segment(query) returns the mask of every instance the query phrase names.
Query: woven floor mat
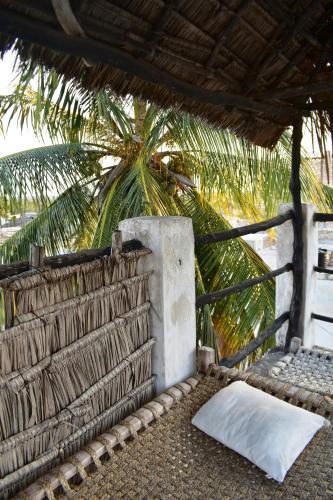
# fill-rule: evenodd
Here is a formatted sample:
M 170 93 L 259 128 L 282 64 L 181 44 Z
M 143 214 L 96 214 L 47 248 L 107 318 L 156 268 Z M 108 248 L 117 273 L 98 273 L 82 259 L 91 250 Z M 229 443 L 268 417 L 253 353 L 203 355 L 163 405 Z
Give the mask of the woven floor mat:
M 209 376 L 173 409 L 139 434 L 136 440 L 131 440 L 125 448 L 116 452 L 110 460 L 105 462 L 103 467 L 92 473 L 81 485 L 73 486 L 74 498 L 79 499 L 249 499 L 260 499 L 283 498 L 287 500 L 294 498 L 333 499 L 333 427 L 320 431 L 295 463 L 282 485 L 265 478 L 265 473 L 236 453 L 226 448 L 191 425 L 191 418 L 195 413 L 221 386 L 221 382 Z
M 288 355 L 277 362 L 271 371 L 271 376 L 275 377 L 280 381 L 289 383 L 325 395 L 333 396 L 333 354 L 317 351 L 307 349 L 301 346 L 294 356 Z

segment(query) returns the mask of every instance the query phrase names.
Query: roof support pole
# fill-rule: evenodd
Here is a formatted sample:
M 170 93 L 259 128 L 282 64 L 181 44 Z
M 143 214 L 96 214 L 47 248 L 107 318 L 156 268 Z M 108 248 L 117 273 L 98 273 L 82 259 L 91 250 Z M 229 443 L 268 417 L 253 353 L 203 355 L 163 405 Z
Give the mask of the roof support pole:
M 290 183 L 290 189 L 292 197 L 294 213 L 293 224 L 294 239 L 293 246 L 293 256 L 292 260 L 293 268 L 293 289 L 290 310 L 290 316 L 289 325 L 286 338 L 286 349 L 289 348 L 292 337 L 298 337 L 302 338 L 302 332 L 300 331 L 303 294 L 303 237 L 302 233 L 303 223 L 303 217 L 301 199 L 300 164 L 301 156 L 302 126 L 303 119 L 299 117 L 294 121 L 292 139 L 292 163 Z

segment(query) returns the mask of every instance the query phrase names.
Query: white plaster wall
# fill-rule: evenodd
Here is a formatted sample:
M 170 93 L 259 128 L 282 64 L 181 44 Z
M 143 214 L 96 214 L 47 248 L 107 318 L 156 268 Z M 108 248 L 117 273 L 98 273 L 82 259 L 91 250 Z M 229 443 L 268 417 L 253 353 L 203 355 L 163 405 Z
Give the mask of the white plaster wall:
M 277 242 L 276 267 L 279 268 L 292 261 L 293 249 L 293 230 L 292 221 L 290 220 L 277 227 Z M 276 317 L 278 317 L 285 312 L 290 310 L 293 286 L 293 279 L 292 272 L 288 272 L 276 277 L 276 295 L 275 299 Z M 276 342 L 277 346 L 284 347 L 288 326 L 288 322 L 285 322 L 276 334 Z M 279 214 L 284 214 L 292 208 L 292 204 L 282 204 L 279 208 Z
M 333 281 L 331 280 L 317 279 L 315 299 L 313 305 L 313 312 L 328 316 L 333 316 Z M 314 345 L 333 350 L 333 324 L 324 322 L 317 320 L 313 320 L 314 326 L 314 338 L 313 343 Z
M 317 209 L 314 205 L 308 204 L 303 204 L 302 206 L 304 221 L 303 229 L 304 255 L 303 263 L 304 267 L 303 294 L 303 303 L 301 321 L 301 327 L 303 331 L 303 345 L 308 348 L 312 348 L 315 343 L 315 321 L 311 319 L 311 315 L 314 310 L 316 292 L 317 274 L 312 268 L 317 265 L 318 255 L 318 224 L 313 221 L 313 216 Z
M 156 388 L 158 393 L 170 386 L 181 381 L 195 372 L 196 365 L 195 360 L 196 338 L 195 293 L 194 249 L 194 239 L 191 219 L 182 217 L 141 217 L 125 220 L 120 223 L 119 228 L 123 233 L 123 240 L 137 238 L 148 248 L 152 250 L 152 254 L 140 260 L 140 271 L 154 270 L 149 282 L 151 306 L 151 334 L 157 339 L 153 351 L 153 372 L 157 375 Z
M 304 246 L 303 255 L 303 267 L 304 271 L 303 280 L 303 304 L 301 312 L 300 326 L 303 337 L 302 342 L 305 347 L 311 348 L 314 343 L 314 322 L 311 318 L 314 303 L 316 284 L 316 274 L 313 270 L 313 266 L 316 265 L 317 259 L 318 244 L 317 225 L 313 220 L 313 215 L 316 210 L 316 206 L 309 204 L 302 204 L 302 209 L 304 222 L 303 227 L 303 242 Z M 289 262 L 292 262 L 293 246 L 294 239 L 292 221 L 288 221 L 277 228 L 277 269 Z M 293 276 L 292 272 L 282 274 L 276 278 L 276 317 L 286 311 L 290 310 L 293 286 Z M 278 346 L 284 346 L 288 326 L 287 321 L 276 334 L 276 341 Z M 284 213 L 292 208 L 292 204 L 282 204 L 279 209 L 279 213 Z

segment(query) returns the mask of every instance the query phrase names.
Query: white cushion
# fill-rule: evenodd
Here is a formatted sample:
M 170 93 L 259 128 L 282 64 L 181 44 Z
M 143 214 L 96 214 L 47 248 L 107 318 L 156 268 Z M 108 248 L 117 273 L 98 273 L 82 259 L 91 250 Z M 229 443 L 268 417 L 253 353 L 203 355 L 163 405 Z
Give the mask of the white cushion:
M 204 432 L 248 459 L 266 472 L 269 477 L 281 482 L 296 459 L 320 428 L 330 423 L 320 416 L 292 405 L 250 386 L 244 382 L 237 381 L 217 393 L 204 405 L 200 409 L 192 419 L 192 424 Z

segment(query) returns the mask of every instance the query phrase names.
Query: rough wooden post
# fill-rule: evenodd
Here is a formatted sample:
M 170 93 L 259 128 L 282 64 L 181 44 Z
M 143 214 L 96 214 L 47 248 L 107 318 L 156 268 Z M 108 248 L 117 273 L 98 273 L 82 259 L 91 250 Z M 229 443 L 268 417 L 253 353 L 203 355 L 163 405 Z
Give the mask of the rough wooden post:
M 210 365 L 214 363 L 215 361 L 215 350 L 212 348 L 205 346 L 203 346 L 198 349 L 198 371 L 202 373 L 207 373 Z
M 292 164 L 290 184 L 290 189 L 292 196 L 294 213 L 293 224 L 294 236 L 292 265 L 293 263 L 293 290 L 290 311 L 290 315 L 289 326 L 287 334 L 285 348 L 289 349 L 290 344 L 292 337 L 298 337 L 302 338 L 302 333 L 300 329 L 301 322 L 300 321 L 302 308 L 303 294 L 303 237 L 302 233 L 303 223 L 303 217 L 301 199 L 300 166 L 301 154 L 302 128 L 302 116 L 295 121 L 293 128 L 292 145 Z
M 5 327 L 6 329 L 12 327 L 14 323 L 14 292 L 11 290 L 3 289 L 4 312 L 5 318 Z
M 42 267 L 45 255 L 45 247 L 34 244 L 30 244 L 30 254 L 29 265 L 30 269 Z
M 122 252 L 122 233 L 119 229 L 112 234 L 112 255 L 117 255 Z

